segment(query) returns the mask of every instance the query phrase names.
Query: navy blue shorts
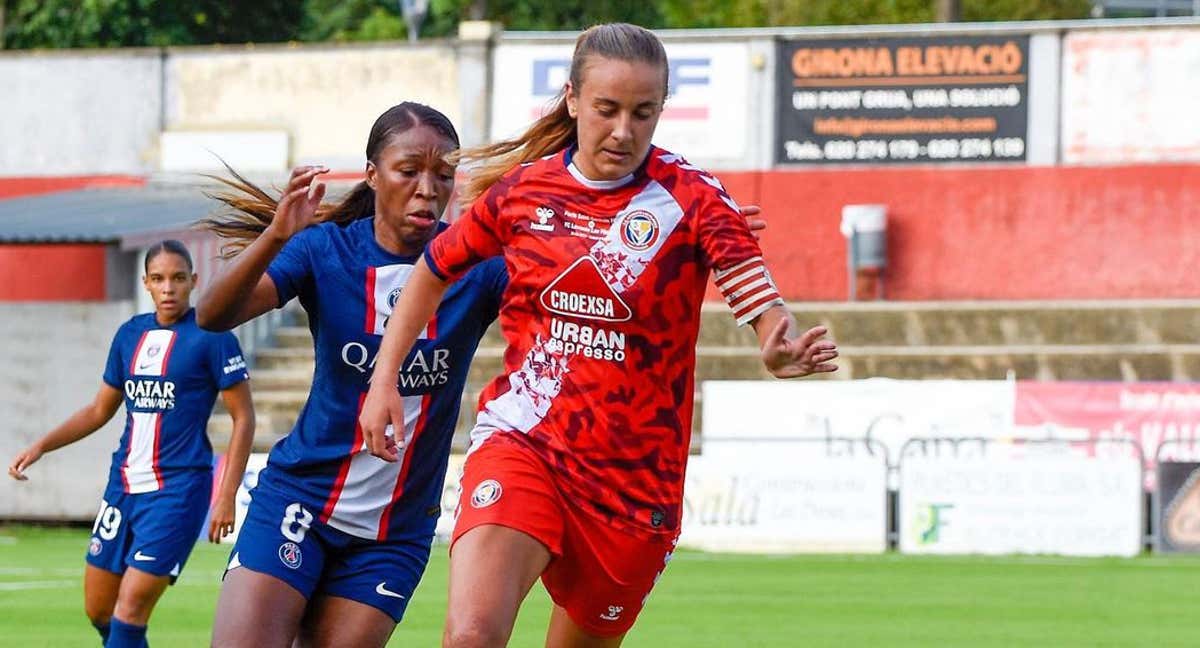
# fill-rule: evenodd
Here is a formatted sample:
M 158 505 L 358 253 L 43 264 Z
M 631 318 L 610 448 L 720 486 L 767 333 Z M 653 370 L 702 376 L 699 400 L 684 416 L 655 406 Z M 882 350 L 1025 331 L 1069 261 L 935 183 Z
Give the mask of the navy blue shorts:
M 353 536 L 321 522 L 318 518 L 320 512 L 298 502 L 291 496 L 263 486 L 261 482 L 251 493 L 251 503 L 231 555 L 227 570 L 245 568 L 280 579 L 298 591 L 308 600 L 320 595 L 341 597 L 377 608 L 399 622 L 428 562 L 432 537 L 424 543 L 410 539 L 379 541 Z
M 212 490 L 212 474 L 206 470 L 170 476 L 169 489 L 137 494 L 124 493 L 121 483 L 111 484 L 106 490 L 94 524 L 86 558 L 88 565 L 122 575 L 129 566 L 156 576 L 169 576 L 173 585 L 183 568 L 202 531 L 208 512 Z

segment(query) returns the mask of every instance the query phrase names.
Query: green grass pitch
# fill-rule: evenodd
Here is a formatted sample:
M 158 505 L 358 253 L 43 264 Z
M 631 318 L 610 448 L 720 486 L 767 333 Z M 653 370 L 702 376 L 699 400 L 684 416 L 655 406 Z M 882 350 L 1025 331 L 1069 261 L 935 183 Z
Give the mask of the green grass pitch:
M 841 648 L 861 646 L 1198 646 L 1200 637 L 1200 557 L 1145 556 L 1134 559 L 1074 559 L 1050 557 L 918 557 L 890 554 L 879 556 L 743 556 L 680 551 L 624 644 L 629 647 L 834 646 Z M 0 646 L 41 647 L 98 646 L 98 638 L 83 615 L 81 581 L 87 529 L 0 526 Z M 227 547 L 199 545 L 177 586 L 168 590 L 153 616 L 149 637 L 152 646 L 206 646 Z M 433 561 L 390 645 L 419 647 L 438 646 L 445 603 L 447 561 L 445 547 L 435 547 Z M 540 646 L 550 603 L 541 586 L 536 585 L 519 618 L 511 646 Z

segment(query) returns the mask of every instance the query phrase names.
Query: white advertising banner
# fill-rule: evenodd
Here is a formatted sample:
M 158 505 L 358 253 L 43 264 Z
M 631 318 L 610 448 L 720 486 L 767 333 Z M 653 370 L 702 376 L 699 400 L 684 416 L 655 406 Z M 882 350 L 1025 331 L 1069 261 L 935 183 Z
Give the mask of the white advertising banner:
M 1077 556 L 1135 556 L 1142 548 L 1142 510 L 1141 465 L 1133 455 L 1088 457 L 1058 448 L 1048 447 L 1034 452 L 979 452 L 956 457 L 936 457 L 923 454 L 907 455 L 901 460 L 898 523 L 900 552 L 921 554 L 1053 554 Z M 1028 443 L 1019 449 L 1030 450 Z
M 251 499 L 250 492 L 257 484 L 259 474 L 267 463 L 268 453 L 252 453 L 248 458 L 245 472 L 235 499 L 235 523 L 234 532 L 222 539 L 223 544 L 233 544 L 236 540 L 245 520 Z M 225 455 L 218 458 L 214 470 L 214 489 L 218 484 L 224 469 Z M 207 539 L 209 524 L 207 519 L 201 530 L 201 540 Z
M 715 452 L 717 443 L 707 443 L 704 455 L 690 458 L 687 473 L 680 545 L 710 551 L 760 553 L 803 552 L 838 552 L 881 553 L 886 550 L 886 466 L 881 453 L 874 457 L 863 453 L 833 456 L 816 447 L 783 449 L 772 443 L 736 443 L 738 452 Z
M 749 45 L 738 43 L 683 44 L 666 43 L 670 67 L 670 90 L 665 109 L 656 130 L 653 143 L 698 163 L 740 160 L 746 151 L 749 116 L 752 106 L 748 96 Z M 531 123 L 550 109 L 554 99 L 567 81 L 573 49 L 573 44 L 500 44 L 494 54 L 491 123 L 491 137 L 493 141 L 518 135 Z
M 1195 117 L 1200 102 L 1200 84 L 1197 80 L 1197 71 L 1200 67 L 1200 28 L 1073 31 L 1065 35 L 1062 58 L 1062 154 L 1064 162 L 1085 164 L 1200 160 L 1200 120 Z
M 943 380 L 910 381 L 871 379 L 851 381 L 707 381 L 702 384 L 702 438 L 729 437 L 824 438 L 832 449 L 852 444 L 835 438 L 865 439 L 882 443 L 894 464 L 903 445 L 912 438 L 929 438 L 932 445 L 959 444 L 941 437 L 997 438 L 1011 436 L 1015 387 L 1012 381 L 965 381 Z

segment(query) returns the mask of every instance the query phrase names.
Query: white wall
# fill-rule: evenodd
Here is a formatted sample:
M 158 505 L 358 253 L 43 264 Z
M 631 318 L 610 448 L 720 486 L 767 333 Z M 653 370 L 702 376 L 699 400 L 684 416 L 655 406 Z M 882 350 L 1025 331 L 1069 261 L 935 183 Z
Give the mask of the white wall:
M 0 303 L 0 368 L 0 461 L 6 469 L 17 453 L 93 399 L 99 388 L 109 347 L 116 328 L 133 314 L 132 301 L 101 303 Z M 6 475 L 0 476 L 0 518 L 37 518 L 90 520 L 94 515 L 107 480 L 111 453 L 117 448 L 125 415 L 122 408 L 106 426 L 79 442 L 45 456 L 27 471 L 30 480 L 18 483 Z
M 139 174 L 153 169 L 156 157 L 155 150 L 161 115 L 161 58 L 158 50 L 114 50 L 106 51 L 71 51 L 64 53 L 25 52 L 0 54 L 0 81 L 4 98 L 0 103 L 0 176 L 32 176 L 94 174 Z
M 291 134 L 291 155 L 293 164 L 322 163 L 337 169 L 361 169 L 365 163 L 364 151 L 369 131 L 376 118 L 386 109 L 407 99 L 427 104 L 445 113 L 457 126 L 461 117 L 455 47 L 451 44 L 411 45 L 387 43 L 374 45 L 286 47 L 188 48 L 170 50 L 167 66 L 166 127 L 170 130 L 284 130 Z

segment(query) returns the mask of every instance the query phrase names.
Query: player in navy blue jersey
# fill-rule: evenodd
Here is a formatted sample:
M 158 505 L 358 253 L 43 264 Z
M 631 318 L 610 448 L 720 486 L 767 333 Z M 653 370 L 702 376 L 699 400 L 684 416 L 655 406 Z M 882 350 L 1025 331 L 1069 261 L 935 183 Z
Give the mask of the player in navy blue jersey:
M 445 226 L 440 220 L 453 190 L 455 167 L 447 158 L 459 147 L 456 131 L 444 114 L 421 104 L 403 103 L 384 112 L 372 127 L 366 147 L 366 178 L 336 206 L 322 205 L 324 167 L 297 167 L 279 201 L 243 179 L 229 182 L 240 194 L 221 197 L 235 211 L 229 218 L 208 220 L 208 227 L 233 240 L 235 258 L 197 307 L 203 327 L 227 329 L 297 298 L 308 314 L 315 350 L 315 368 L 310 395 L 292 432 L 275 446 L 253 492 L 249 512 L 231 556 L 216 614 L 213 643 L 217 646 L 287 646 L 292 645 L 383 646 L 401 618 L 426 565 L 440 508 L 443 480 L 469 364 L 482 335 L 495 318 L 508 275 L 500 257 L 481 263 L 446 293 L 394 380 L 405 407 L 403 429 L 392 430 L 402 455 L 392 464 L 367 453 L 357 420 L 388 316 L 425 246 Z
M 482 265 L 456 292 L 449 292 L 396 379 L 406 407 L 405 429 L 396 431 L 406 449 L 402 461 L 392 464 L 366 453 L 356 422 L 377 349 L 392 306 L 426 244 L 444 225 L 440 221 L 453 187 L 455 168 L 446 157 L 459 147 L 456 131 L 444 114 L 421 104 L 404 103 L 387 110 L 373 125 L 366 148 L 366 178 L 335 208 L 321 205 L 325 185 L 314 181 L 326 168 L 296 168 L 279 203 L 246 181 L 231 182 L 244 197 L 224 196 L 237 215 L 208 225 L 244 245 L 198 306 L 202 326 L 227 329 L 297 298 L 308 313 L 315 349 L 315 371 L 310 395 L 291 433 L 275 445 L 254 489 L 247 517 L 231 555 L 216 614 L 213 644 L 219 646 L 351 645 L 383 646 L 401 617 L 425 568 L 437 519 L 446 464 L 469 363 L 480 338 L 495 317 L 506 278 L 501 260 Z
M 146 626 L 157 600 L 180 573 L 200 533 L 212 501 L 208 538 L 215 543 L 233 530 L 236 492 L 246 465 L 254 431 L 254 417 L 246 367 L 237 339 L 230 333 L 210 333 L 199 328 L 188 298 L 196 283 L 190 255 L 181 242 L 170 240 L 153 245 L 146 254 L 144 284 L 155 304 L 155 312 L 135 316 L 120 327 L 112 342 L 100 390 L 91 403 L 18 455 L 9 467 L 9 475 L 24 482 L 26 470 L 44 454 L 80 440 L 103 426 L 124 402 L 127 420 L 117 450 L 113 453 L 109 479 L 93 528 L 88 550 L 84 584 L 86 613 L 103 638 L 105 647 L 146 646 Z M 228 457 L 215 498 L 213 494 L 213 452 L 205 430 L 218 393 L 234 421 Z

